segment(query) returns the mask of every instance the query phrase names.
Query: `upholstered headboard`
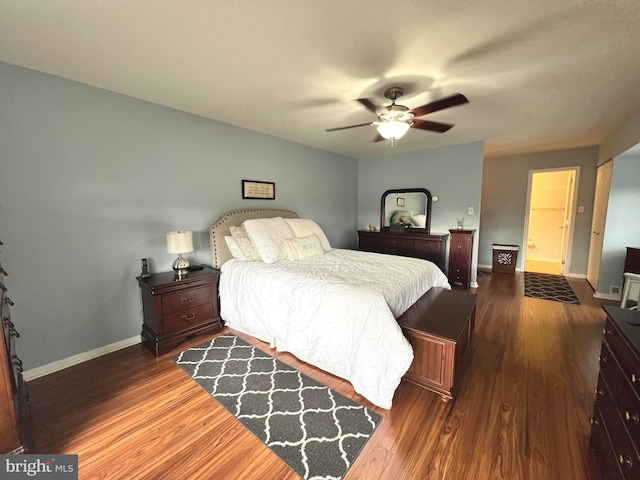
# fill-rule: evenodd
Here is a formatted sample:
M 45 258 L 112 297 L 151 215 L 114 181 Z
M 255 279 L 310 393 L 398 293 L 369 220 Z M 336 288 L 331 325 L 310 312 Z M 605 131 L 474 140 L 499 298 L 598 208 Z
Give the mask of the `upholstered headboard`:
M 210 226 L 210 240 L 212 259 L 212 267 L 219 269 L 226 261 L 233 258 L 225 242 L 224 237 L 230 235 L 230 226 L 240 226 L 244 221 L 249 219 L 281 217 L 286 218 L 298 218 L 298 214 L 290 210 L 274 209 L 259 209 L 246 209 L 230 211 L 223 215 L 217 222 Z

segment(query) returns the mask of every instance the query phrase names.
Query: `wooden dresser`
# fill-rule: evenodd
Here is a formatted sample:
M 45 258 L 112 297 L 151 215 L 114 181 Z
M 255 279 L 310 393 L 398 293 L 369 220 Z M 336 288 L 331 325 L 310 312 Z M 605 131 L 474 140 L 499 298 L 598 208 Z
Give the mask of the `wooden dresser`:
M 217 333 L 223 328 L 219 314 L 218 293 L 219 270 L 206 267 L 202 270 L 189 272 L 187 276 L 177 277 L 174 272 L 153 274 L 146 278 L 137 277 L 142 293 L 144 320 L 142 331 L 142 342 L 157 356 L 165 354 L 189 338 L 199 335 Z
M 29 403 L 27 387 L 22 375 L 22 362 L 16 352 L 15 339 L 20 336 L 11 319 L 11 308 L 14 304 L 8 296 L 8 290 L 5 280 L 7 273 L 0 265 L 0 290 L 1 302 L 0 307 L 2 322 L 2 339 L 0 343 L 0 454 L 29 452 L 31 447 L 31 434 L 29 416 Z
M 391 254 L 424 259 L 434 262 L 444 273 L 446 266 L 446 246 L 448 234 L 428 234 L 420 229 L 416 228 L 410 228 L 402 232 L 392 232 L 389 230 L 377 231 L 373 232 L 364 230 L 358 232 L 358 249 L 364 251 Z
M 590 445 L 595 451 L 602 478 L 608 480 L 629 479 L 640 480 L 640 401 L 640 326 L 631 325 L 629 322 L 640 324 L 640 312 L 606 305 L 604 309 L 607 315 L 600 357 L 600 371 L 596 392 L 596 399 L 592 421 Z
M 460 285 L 465 289 L 469 289 L 471 278 L 471 274 L 474 234 L 476 230 L 458 229 L 450 229 L 450 236 L 449 260 L 448 271 L 448 278 L 451 286 Z

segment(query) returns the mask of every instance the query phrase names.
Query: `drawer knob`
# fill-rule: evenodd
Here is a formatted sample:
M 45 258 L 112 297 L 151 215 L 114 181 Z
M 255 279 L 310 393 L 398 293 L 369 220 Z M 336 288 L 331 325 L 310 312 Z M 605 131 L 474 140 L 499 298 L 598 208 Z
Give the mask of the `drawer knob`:
M 612 331 L 605 328 L 603 328 L 603 333 L 607 335 L 611 335 L 613 333 Z
M 631 414 L 627 411 L 626 413 L 625 411 L 625 419 L 628 421 L 632 420 L 633 421 L 637 423 L 640 423 L 640 415 L 637 413 Z
M 631 374 L 631 381 L 632 383 L 636 383 L 638 381 L 638 377 L 634 374 Z
M 603 390 L 601 389 L 597 389 L 596 387 L 595 391 L 596 395 L 598 395 L 603 396 L 604 394 Z
M 187 298 L 181 297 L 181 301 L 185 303 L 193 302 L 195 300 L 195 296 L 193 294 L 189 296 L 191 297 L 189 298 Z
M 591 418 L 590 423 L 595 425 L 599 426 L 600 424 L 598 420 Z
M 601 355 L 600 360 L 603 363 L 607 363 L 608 361 L 608 360 L 606 356 L 602 356 Z
M 630 467 L 634 466 L 633 465 L 632 459 L 630 457 L 624 458 L 622 454 L 620 454 L 619 457 L 619 463 L 622 465 L 626 465 Z
M 190 321 L 195 319 L 197 315 L 194 311 L 191 316 L 183 315 L 182 314 L 182 319 L 186 321 Z

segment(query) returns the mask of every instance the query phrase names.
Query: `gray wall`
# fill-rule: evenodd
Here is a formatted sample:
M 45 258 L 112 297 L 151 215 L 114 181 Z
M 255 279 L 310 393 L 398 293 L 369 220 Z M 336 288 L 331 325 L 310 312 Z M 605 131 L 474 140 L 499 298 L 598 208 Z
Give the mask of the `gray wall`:
M 612 286 L 622 286 L 626 246 L 640 247 L 640 222 L 638 222 L 638 205 L 640 205 L 640 155 L 622 155 L 613 160 L 612 175 L 603 244 L 603 248 L 598 281 L 598 293 L 608 295 Z
M 417 188 L 425 188 L 440 199 L 432 204 L 431 232 L 436 233 L 448 233 L 449 229 L 456 228 L 456 218 L 465 217 L 464 228 L 480 229 L 481 183 L 483 167 L 483 142 L 475 142 L 464 144 L 360 160 L 359 165 L 358 192 L 358 228 L 363 229 L 369 224 L 380 227 L 380 203 L 382 194 L 388 189 Z M 474 258 L 471 279 L 475 281 L 477 263 L 478 231 L 474 243 Z M 468 214 L 468 207 L 473 207 L 474 215 Z M 413 132 L 419 134 L 425 132 Z
M 175 255 L 166 253 L 165 232 L 177 229 L 193 230 L 195 251 L 186 258 L 202 263 L 211 263 L 206 230 L 226 210 L 249 207 L 282 207 L 296 210 L 301 216 L 316 219 L 335 247 L 351 246 L 356 228 L 358 160 L 340 156 L 33 71 L 0 62 L 0 238 L 5 244 L 0 258 L 9 275 L 7 282 L 15 307 L 12 315 L 22 334 L 18 347 L 27 370 L 138 335 L 142 324 L 140 294 L 135 280 L 142 257 L 150 258 L 152 271 L 168 271 Z M 276 182 L 276 201 L 241 200 L 241 178 Z
M 586 276 L 595 185 L 597 157 L 598 151 L 597 147 L 582 148 L 489 158 L 485 159 L 482 181 L 482 203 L 479 262 L 480 265 L 492 265 L 492 245 L 495 243 L 519 245 L 521 253 L 524 234 L 529 170 L 534 170 L 576 166 L 580 167 L 577 192 L 577 206 L 584 206 L 584 212 L 576 214 L 570 269 L 569 274 Z M 517 267 L 523 270 L 523 255 L 519 253 Z

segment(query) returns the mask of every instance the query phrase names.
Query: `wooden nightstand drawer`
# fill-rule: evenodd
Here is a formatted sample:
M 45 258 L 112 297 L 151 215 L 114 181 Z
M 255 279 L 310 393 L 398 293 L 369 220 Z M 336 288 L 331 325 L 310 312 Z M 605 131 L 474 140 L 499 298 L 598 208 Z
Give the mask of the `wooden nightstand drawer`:
M 200 288 L 182 291 L 178 293 L 164 296 L 162 299 L 162 308 L 165 315 L 195 306 L 207 303 L 211 303 L 213 299 L 213 289 L 209 286 Z
M 213 317 L 213 307 L 212 303 L 208 303 L 163 316 L 164 331 L 166 332 L 179 331 Z

